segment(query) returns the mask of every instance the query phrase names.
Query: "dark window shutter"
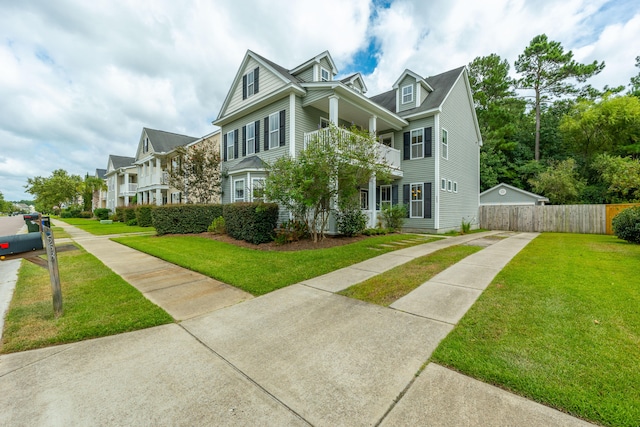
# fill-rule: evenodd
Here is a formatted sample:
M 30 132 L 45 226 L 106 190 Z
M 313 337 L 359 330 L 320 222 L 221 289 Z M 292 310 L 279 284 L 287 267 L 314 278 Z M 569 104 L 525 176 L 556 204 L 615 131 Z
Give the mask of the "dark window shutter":
M 405 132 L 403 136 L 404 138 L 404 155 L 403 159 L 405 160 L 409 160 L 410 158 L 410 148 L 411 150 L 410 143 L 410 132 Z
M 247 98 L 247 75 L 244 75 L 242 79 L 242 82 L 243 100 Z
M 260 131 L 260 120 L 256 120 L 258 121 L 255 121 L 255 153 L 259 153 L 260 151 L 260 143 L 259 139 Z
M 264 149 L 265 151 L 269 150 L 269 117 L 265 117 L 264 122 Z
M 223 161 L 227 161 L 227 135 L 226 132 L 223 136 Z
M 242 129 L 242 155 L 243 157 L 246 156 L 246 140 L 247 142 L 246 135 L 246 126 L 243 126 Z
M 259 67 L 256 67 L 254 71 L 254 94 L 257 94 L 259 90 Z
M 406 204 L 407 211 L 406 213 L 406 217 L 409 218 L 410 214 L 410 185 L 408 184 L 404 184 L 403 187 L 403 203 Z
M 424 156 L 427 157 L 431 157 L 432 155 L 432 127 L 428 127 L 424 129 Z
M 399 196 L 398 191 L 398 185 L 392 185 L 392 205 L 395 206 L 399 204 L 399 199 L 398 201 Z
M 381 190 L 380 186 L 377 186 L 376 189 L 376 210 L 380 210 L 380 202 Z
M 424 218 L 432 218 L 432 183 L 424 183 L 423 197 L 424 205 Z
M 279 133 L 280 138 L 279 145 L 284 147 L 285 143 L 285 118 L 286 113 L 285 110 L 281 110 L 279 114 L 280 122 Z
M 238 154 L 239 136 L 239 130 L 237 129 L 235 130 L 234 131 L 234 158 L 238 158 Z

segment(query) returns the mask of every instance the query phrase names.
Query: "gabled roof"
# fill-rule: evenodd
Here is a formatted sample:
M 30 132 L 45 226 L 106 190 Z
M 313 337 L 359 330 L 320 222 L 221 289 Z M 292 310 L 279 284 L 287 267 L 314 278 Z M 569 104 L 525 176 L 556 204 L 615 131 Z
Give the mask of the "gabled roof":
M 432 110 L 440 108 L 442 104 L 458 79 L 465 69 L 465 65 L 425 79 L 424 80 L 433 90 L 420 106 L 398 113 L 402 117 L 418 113 Z M 396 89 L 391 90 L 369 98 L 374 102 L 393 112 L 396 112 Z M 397 85 L 406 74 L 410 73 L 414 75 L 410 70 L 406 70 L 396 84 Z
M 229 169 L 229 172 L 235 172 L 248 169 L 254 170 L 258 170 L 265 169 L 266 163 L 261 159 L 257 156 L 253 155 L 245 158 L 233 167 Z
M 505 183 L 501 183 L 480 193 L 480 196 L 493 192 L 502 188 L 506 188 L 529 197 L 537 199 L 539 201 L 549 202 L 549 199 L 547 197 L 543 196 L 533 193 L 527 191 L 510 185 Z
M 174 149 L 179 146 L 185 146 L 194 141 L 200 139 L 198 138 L 179 134 L 157 130 L 147 128 L 143 128 L 143 134 L 146 133 L 154 149 L 154 151 L 159 153 L 172 151 Z
M 327 58 L 328 61 L 331 67 L 331 72 L 335 75 L 339 72 L 329 52 L 325 51 L 308 60 L 291 70 L 289 71 L 293 74 L 295 74 L 306 69 L 316 63 L 319 63 L 322 58 Z
M 96 177 L 102 179 L 104 179 L 107 171 L 106 169 L 96 169 L 95 176 Z
M 357 72 L 344 78 L 339 81 L 347 85 L 351 84 L 355 84 L 353 83 L 357 80 L 360 80 L 360 83 L 363 89 L 361 92 L 366 93 L 368 89 L 367 88 L 363 78 L 360 72 Z
M 134 166 L 135 158 L 115 155 L 109 155 L 109 161 L 113 166 L 114 169 L 117 169 L 130 167 Z M 105 172 L 106 174 L 106 169 Z
M 263 62 L 268 65 L 287 79 L 292 83 L 297 84 L 301 82 L 296 76 L 292 75 L 290 71 L 283 67 L 267 59 L 260 55 L 249 50 L 248 54 L 250 53 L 259 62 L 258 58 Z

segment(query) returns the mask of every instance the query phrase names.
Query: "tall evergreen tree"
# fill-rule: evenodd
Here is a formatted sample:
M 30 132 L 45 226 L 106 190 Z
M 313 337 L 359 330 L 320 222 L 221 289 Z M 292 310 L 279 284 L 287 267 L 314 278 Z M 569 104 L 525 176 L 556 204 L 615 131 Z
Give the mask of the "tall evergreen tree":
M 569 80 L 574 79 L 581 83 L 601 71 L 605 66 L 604 62 L 599 63 L 595 61 L 590 64 L 582 64 L 575 61 L 571 51 L 566 52 L 559 42 L 550 41 L 544 33 L 535 37 L 525 49 L 515 62 L 515 69 L 523 75 L 518 81 L 518 88 L 534 90 L 534 102 L 536 122 L 534 157 L 536 161 L 540 159 L 540 134 L 541 104 L 554 98 L 577 93 L 579 89 Z

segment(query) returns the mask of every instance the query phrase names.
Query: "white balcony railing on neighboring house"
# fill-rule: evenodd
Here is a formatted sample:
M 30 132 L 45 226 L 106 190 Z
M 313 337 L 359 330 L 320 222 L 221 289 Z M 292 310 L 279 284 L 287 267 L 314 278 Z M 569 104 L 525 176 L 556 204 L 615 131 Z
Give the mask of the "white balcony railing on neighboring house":
M 136 193 L 138 184 L 136 183 L 130 183 L 128 184 L 124 184 L 120 185 L 119 194 L 124 195 L 131 195 Z
M 145 176 L 138 175 L 138 182 L 137 187 L 142 188 L 157 185 L 169 185 L 169 176 L 167 171 L 163 171 L 161 175 L 154 174 Z
M 306 148 L 310 142 L 317 142 L 325 144 L 336 141 L 340 150 L 348 147 L 349 144 L 357 143 L 359 137 L 346 129 L 328 127 L 304 134 L 304 147 Z M 399 170 L 401 165 L 401 160 L 400 151 L 377 142 L 378 160 L 393 169 Z

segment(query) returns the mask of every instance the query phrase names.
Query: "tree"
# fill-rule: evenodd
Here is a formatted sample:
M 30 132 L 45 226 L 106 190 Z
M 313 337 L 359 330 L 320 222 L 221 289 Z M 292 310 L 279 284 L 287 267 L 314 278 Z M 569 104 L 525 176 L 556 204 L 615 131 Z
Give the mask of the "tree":
M 186 203 L 212 203 L 221 192 L 220 154 L 212 140 L 206 139 L 200 143 L 189 147 L 178 147 L 169 172 L 169 181 L 170 185 L 182 192 Z
M 551 162 L 548 168 L 544 171 L 540 173 L 534 178 L 530 180 L 532 187 L 535 192 L 548 197 L 552 204 L 569 204 L 579 202 L 581 192 L 586 184 L 580 178 L 577 173 L 575 160 L 571 159 L 567 159 L 560 162 Z
M 315 243 L 323 238 L 331 211 L 347 211 L 353 208 L 359 194 L 359 186 L 368 182 L 371 177 L 375 175 L 382 181 L 388 181 L 388 167 L 378 159 L 377 140 L 367 132 L 352 127 L 349 132 L 332 125 L 308 143 L 295 159 L 287 156 L 280 157 L 268 167 L 269 173 L 265 183 L 264 193 L 267 199 L 278 203 L 291 212 L 296 220 L 306 223 Z
M 635 76 L 631 77 L 630 82 L 630 89 L 629 94 L 636 97 L 640 98 L 640 72 Z M 640 69 L 640 56 L 636 56 L 636 61 L 635 66 Z
M 534 158 L 537 162 L 540 158 L 540 115 L 541 104 L 555 97 L 577 93 L 578 89 L 569 80 L 574 79 L 581 83 L 586 81 L 590 77 L 600 72 L 605 66 L 604 62 L 599 63 L 595 61 L 590 64 L 582 64 L 573 60 L 573 53 L 569 51 L 565 53 L 563 48 L 559 42 L 549 41 L 546 35 L 542 34 L 533 38 L 529 45 L 515 62 L 515 69 L 524 76 L 518 80 L 518 88 L 534 90 L 534 101 L 536 124 Z
M 515 93 L 513 89 L 515 82 L 509 75 L 510 66 L 507 60 L 503 60 L 499 55 L 493 53 L 488 56 L 482 57 L 477 57 L 468 65 L 469 75 L 469 80 L 475 104 L 477 110 L 486 110 L 493 104 L 514 96 Z
M 87 173 L 84 179 L 82 195 L 83 201 L 83 211 L 91 211 L 92 209 L 93 195 L 95 191 L 102 190 L 107 190 L 107 185 L 104 180 L 95 176 L 91 176 Z
M 0 212 L 11 212 L 14 210 L 13 207 L 13 203 L 4 200 L 4 197 L 2 192 L 0 192 Z
M 64 169 L 59 169 L 52 172 L 51 176 L 44 178 L 39 176 L 27 179 L 26 191 L 35 196 L 35 203 L 37 211 L 46 212 L 51 212 L 55 206 L 60 207 L 64 204 L 69 205 L 76 204 L 83 190 L 83 179 L 78 175 L 69 175 Z
M 599 174 L 603 182 L 607 187 L 607 203 L 619 203 L 640 201 L 640 160 L 636 160 L 631 158 L 625 158 L 618 156 L 612 156 L 605 154 L 600 154 L 595 159 L 592 166 Z

